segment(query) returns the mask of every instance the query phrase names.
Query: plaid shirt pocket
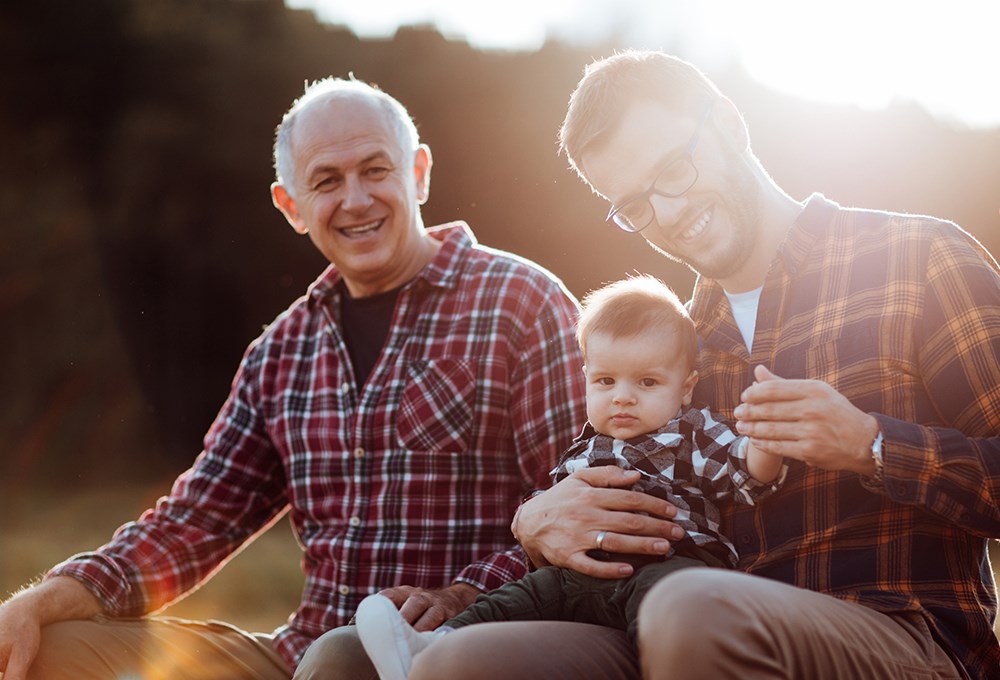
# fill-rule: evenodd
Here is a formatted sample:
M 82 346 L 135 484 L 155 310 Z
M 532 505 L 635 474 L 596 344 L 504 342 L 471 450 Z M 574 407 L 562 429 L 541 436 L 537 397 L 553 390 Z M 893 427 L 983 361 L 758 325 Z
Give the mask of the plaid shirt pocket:
M 473 429 L 476 382 L 475 362 L 465 359 L 414 360 L 407 365 L 397 424 L 397 436 L 402 447 L 412 450 L 464 453 L 469 449 L 473 440 Z

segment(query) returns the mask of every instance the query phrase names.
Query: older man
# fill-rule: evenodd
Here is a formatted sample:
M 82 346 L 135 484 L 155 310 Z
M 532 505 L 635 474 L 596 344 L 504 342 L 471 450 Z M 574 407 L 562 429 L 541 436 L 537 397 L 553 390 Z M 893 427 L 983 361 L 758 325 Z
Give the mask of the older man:
M 425 230 L 419 208 L 428 198 L 432 157 L 404 108 L 388 95 L 359 81 L 328 79 L 309 87 L 282 119 L 276 138 L 273 200 L 297 233 L 306 234 L 332 265 L 249 346 L 229 397 L 207 435 L 203 452 L 156 507 L 120 529 L 106 546 L 62 563 L 0 607 L 0 666 L 6 678 L 289 678 L 313 639 L 348 622 L 361 598 L 383 589 L 416 626 L 428 629 L 461 610 L 476 594 L 524 574 L 524 561 L 509 535 L 510 516 L 527 489 L 543 484 L 558 452 L 568 445 L 584 420 L 581 359 L 573 341 L 576 303 L 554 276 L 526 261 L 478 245 L 464 222 Z M 221 563 L 288 509 L 304 552 L 305 587 L 300 608 L 273 634 L 250 634 L 230 626 L 147 617 L 205 581 Z M 349 634 L 316 652 L 317 666 L 342 677 L 364 678 L 365 663 Z
M 696 397 L 737 418 L 737 427 L 763 449 L 787 457 L 790 470 L 783 489 L 755 508 L 730 507 L 722 527 L 740 551 L 742 573 L 696 569 L 672 575 L 651 591 L 640 610 L 638 659 L 618 632 L 571 623 L 509 623 L 464 627 L 418 656 L 410 678 L 546 678 L 686 678 L 996 678 L 1000 672 L 1000 647 L 992 630 L 998 602 L 986 542 L 1000 535 L 1000 280 L 996 261 L 971 236 L 953 224 L 932 218 L 844 208 L 817 194 L 800 203 L 776 185 L 750 149 L 748 129 L 734 105 L 694 66 L 659 52 L 626 52 L 591 65 L 572 96 L 562 131 L 563 146 L 581 177 L 612 204 L 607 223 L 644 237 L 651 246 L 700 273 L 689 308 L 703 342 Z M 633 481 L 614 471 L 585 471 L 524 504 L 516 517 L 517 534 L 532 560 L 610 576 L 630 571 L 625 563 L 598 563 L 586 556 L 599 535 L 604 551 L 662 554 L 674 528 L 664 519 L 630 514 L 631 491 L 603 488 Z

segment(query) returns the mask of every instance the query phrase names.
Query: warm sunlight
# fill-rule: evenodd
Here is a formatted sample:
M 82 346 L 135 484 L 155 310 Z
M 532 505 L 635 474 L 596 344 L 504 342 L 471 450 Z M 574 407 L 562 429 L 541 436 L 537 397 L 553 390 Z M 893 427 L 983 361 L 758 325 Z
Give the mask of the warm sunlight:
M 1000 95 L 994 85 L 1000 57 L 995 33 L 1000 25 L 1000 3 L 960 0 L 950 3 L 919 3 L 903 0 L 844 0 L 819 13 L 815 4 L 786 0 L 762 5 L 772 9 L 762 14 L 759 3 L 735 3 L 732 8 L 736 26 L 742 27 L 731 36 L 744 65 L 755 78 L 786 92 L 817 100 L 879 108 L 896 99 L 914 100 L 936 115 L 975 125 L 1000 125 Z
M 483 49 L 537 49 L 548 36 L 577 44 L 594 44 L 613 39 L 616 46 L 676 49 L 706 69 L 737 58 L 756 79 L 778 90 L 811 99 L 880 109 L 894 100 L 914 100 L 936 116 L 970 125 L 1000 126 L 1000 94 L 994 84 L 1000 59 L 1000 3 L 981 0 L 954 0 L 948 3 L 915 2 L 911 0 L 841 0 L 834 4 L 798 0 L 710 0 L 703 2 L 628 0 L 509 0 L 504 3 L 471 3 L 458 0 L 388 0 L 378 3 L 343 3 L 332 0 L 285 0 L 290 7 L 315 8 L 321 20 L 348 26 L 362 37 L 389 37 L 399 25 L 432 24 L 448 37 L 463 38 Z

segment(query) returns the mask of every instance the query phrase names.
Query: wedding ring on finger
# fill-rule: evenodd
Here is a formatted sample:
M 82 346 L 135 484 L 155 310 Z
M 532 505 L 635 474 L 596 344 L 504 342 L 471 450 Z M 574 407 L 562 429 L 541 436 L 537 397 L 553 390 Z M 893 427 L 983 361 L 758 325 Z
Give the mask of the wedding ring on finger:
M 607 532 L 603 530 L 598 532 L 596 539 L 596 550 L 602 550 L 603 542 L 606 536 Z

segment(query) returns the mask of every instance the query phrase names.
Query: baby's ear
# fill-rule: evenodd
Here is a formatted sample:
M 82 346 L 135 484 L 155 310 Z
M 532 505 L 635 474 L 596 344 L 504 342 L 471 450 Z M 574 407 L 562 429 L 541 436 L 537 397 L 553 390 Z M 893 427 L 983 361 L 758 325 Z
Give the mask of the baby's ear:
M 684 395 L 682 400 L 683 406 L 690 406 L 693 399 L 693 391 L 699 379 L 699 375 L 697 370 L 693 369 L 684 381 Z

